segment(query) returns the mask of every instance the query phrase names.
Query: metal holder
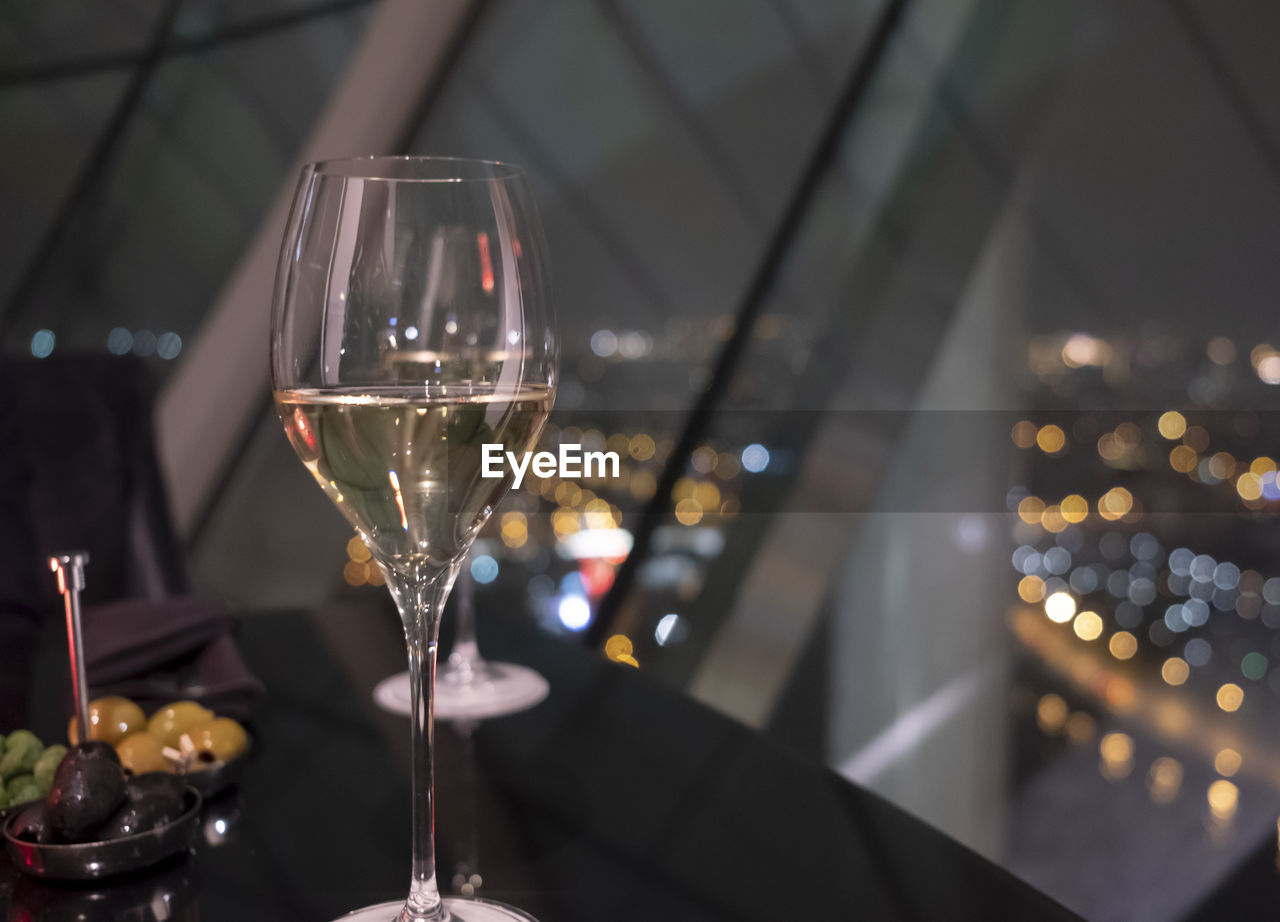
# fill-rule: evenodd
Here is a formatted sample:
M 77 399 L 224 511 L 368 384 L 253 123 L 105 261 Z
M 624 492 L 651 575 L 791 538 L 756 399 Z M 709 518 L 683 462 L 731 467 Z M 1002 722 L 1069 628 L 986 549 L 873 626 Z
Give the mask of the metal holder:
M 84 658 L 80 601 L 79 594 L 84 588 L 84 567 L 89 561 L 89 554 L 84 551 L 70 551 L 50 556 L 48 562 L 51 570 L 57 574 L 59 592 L 63 595 L 66 617 L 71 676 L 76 709 L 79 742 L 91 739 L 88 681 Z

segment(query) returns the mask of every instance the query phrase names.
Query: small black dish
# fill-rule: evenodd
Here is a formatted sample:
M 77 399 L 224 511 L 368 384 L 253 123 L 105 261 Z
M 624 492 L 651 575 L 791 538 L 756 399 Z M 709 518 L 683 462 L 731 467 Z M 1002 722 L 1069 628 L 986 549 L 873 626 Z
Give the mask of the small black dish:
M 185 796 L 185 810 L 178 818 L 154 830 L 117 839 L 77 844 L 38 844 L 17 838 L 11 832 L 17 817 L 8 817 L 3 824 L 3 835 L 7 851 L 19 870 L 36 877 L 57 880 L 97 880 L 147 868 L 187 848 L 197 828 L 202 801 L 200 792 L 188 785 Z

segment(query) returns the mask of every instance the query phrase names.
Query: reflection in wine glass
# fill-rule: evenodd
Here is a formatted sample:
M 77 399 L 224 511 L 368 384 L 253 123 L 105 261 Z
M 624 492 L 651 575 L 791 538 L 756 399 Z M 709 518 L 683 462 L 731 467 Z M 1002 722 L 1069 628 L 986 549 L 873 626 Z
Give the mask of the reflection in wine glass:
M 455 586 L 457 626 L 453 648 L 444 666 L 437 671 L 434 708 L 437 720 L 477 720 L 501 716 L 525 710 L 541 702 L 549 692 L 548 681 L 533 669 L 512 663 L 486 661 L 480 654 L 476 637 L 475 582 L 470 566 L 463 566 Z M 374 692 L 375 701 L 384 709 L 393 713 L 409 714 L 412 702 L 408 672 L 403 672 L 379 682 Z

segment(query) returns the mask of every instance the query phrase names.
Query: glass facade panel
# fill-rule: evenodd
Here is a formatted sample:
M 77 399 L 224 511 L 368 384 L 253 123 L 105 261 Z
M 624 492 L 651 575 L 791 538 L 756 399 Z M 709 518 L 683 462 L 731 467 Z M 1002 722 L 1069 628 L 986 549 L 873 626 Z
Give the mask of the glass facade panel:
M 135 106 L 126 106 L 126 87 L 135 77 L 136 59 L 93 76 L 20 82 L 0 92 L 0 102 L 24 128 L 13 145 L 6 145 L 4 192 L 20 221 L 5 222 L 20 258 L 7 261 L 2 276 L 7 350 L 40 356 L 50 349 L 151 355 L 163 375 L 194 333 L 283 181 L 298 148 L 342 72 L 341 64 L 361 34 L 366 14 L 361 8 L 283 20 L 265 11 L 255 18 L 207 4 L 194 6 L 176 21 L 168 51 L 147 79 Z M 125 109 L 118 133 L 111 144 L 99 144 L 116 113 Z M 146 28 L 134 30 L 137 50 L 149 41 Z

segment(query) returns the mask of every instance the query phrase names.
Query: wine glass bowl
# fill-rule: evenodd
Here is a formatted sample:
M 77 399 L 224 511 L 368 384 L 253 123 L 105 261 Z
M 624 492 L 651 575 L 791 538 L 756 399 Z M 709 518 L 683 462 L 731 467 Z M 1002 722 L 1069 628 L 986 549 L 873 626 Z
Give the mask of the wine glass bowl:
M 533 448 L 555 398 L 557 346 L 540 225 L 523 170 L 508 164 L 445 158 L 369 157 L 311 163 L 302 172 L 281 251 L 272 316 L 271 369 L 276 407 L 290 443 L 319 485 L 363 538 L 387 582 L 403 621 L 409 656 L 414 794 L 412 888 L 397 917 L 412 922 L 457 918 L 526 919 L 527 915 L 495 905 L 442 899 L 437 889 L 432 838 L 431 725 L 436 648 L 440 615 L 467 550 L 512 482 L 510 468 L 484 464 L 486 448 L 518 454 Z M 389 918 L 386 907 L 372 907 L 358 917 Z

